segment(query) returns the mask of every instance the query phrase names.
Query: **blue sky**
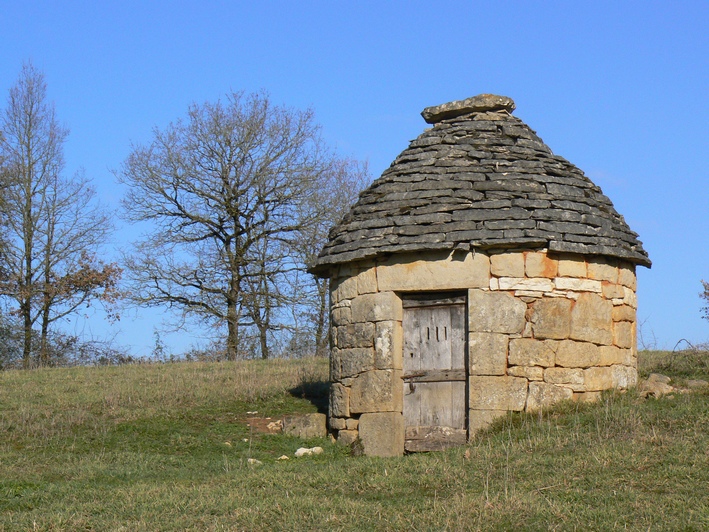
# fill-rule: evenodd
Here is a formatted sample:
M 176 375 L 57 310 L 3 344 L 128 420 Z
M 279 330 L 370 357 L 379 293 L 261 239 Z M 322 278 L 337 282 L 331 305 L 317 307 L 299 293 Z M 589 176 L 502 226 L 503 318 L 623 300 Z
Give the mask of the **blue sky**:
M 83 166 L 104 202 L 116 210 L 123 192 L 111 173 L 126 158 L 132 143 L 146 142 L 153 131 L 184 115 L 190 103 L 214 101 L 230 91 L 268 91 L 275 102 L 298 108 L 313 107 L 326 140 L 342 154 L 367 161 L 375 178 L 427 126 L 419 114 L 424 107 L 488 92 L 510 96 L 517 103 L 516 115 L 530 125 L 552 149 L 582 169 L 608 195 L 644 243 L 653 261 L 653 269 L 639 268 L 639 317 L 644 345 L 671 349 L 682 337 L 694 343 L 709 341 L 709 322 L 700 318 L 700 279 L 709 277 L 709 1 L 482 2 L 362 1 L 239 2 L 235 1 L 0 1 L 0 101 L 3 106 L 25 60 L 43 70 L 60 120 L 72 130 L 65 148 L 68 174 Z M 95 319 L 75 326 L 96 336 L 112 335 L 139 355 L 150 349 L 160 312 L 128 314 L 112 329 Z M 163 337 L 178 349 L 188 345 L 200 335 L 194 331 Z M 126 246 L 135 230 L 122 226 L 110 247 Z

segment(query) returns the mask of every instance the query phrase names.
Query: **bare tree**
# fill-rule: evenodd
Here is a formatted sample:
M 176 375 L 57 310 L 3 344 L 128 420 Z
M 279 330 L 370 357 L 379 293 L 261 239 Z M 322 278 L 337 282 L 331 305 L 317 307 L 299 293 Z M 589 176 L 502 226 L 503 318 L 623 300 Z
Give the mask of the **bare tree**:
M 93 298 L 113 299 L 117 295 L 116 284 L 121 272 L 116 266 L 98 261 L 95 254 L 108 235 L 111 226 L 101 207 L 93 203 L 95 194 L 88 181 L 80 174 L 70 181 L 61 175 L 64 167 L 63 146 L 69 132 L 56 121 L 54 106 L 46 101 L 46 86 L 44 75 L 29 63 L 24 65 L 16 85 L 10 89 L 7 107 L 2 115 L 0 124 L 3 134 L 0 140 L 0 151 L 5 179 L 3 216 L 0 222 L 3 232 L 5 250 L 0 256 L 2 267 L 1 293 L 15 302 L 23 326 L 23 367 L 30 367 L 33 350 L 33 332 L 36 322 L 40 323 L 39 364 L 48 364 L 48 338 L 51 325 L 73 313 Z
M 704 306 L 702 307 L 703 317 L 709 321 L 709 282 L 701 281 L 703 288 L 703 292 L 700 292 L 700 296 L 705 302 Z
M 151 306 L 165 306 L 178 310 L 181 322 L 192 317 L 227 329 L 227 358 L 236 359 L 240 332 L 245 327 L 257 327 L 262 342 L 261 356 L 268 357 L 267 332 L 274 327 L 272 320 L 278 301 L 277 280 L 295 266 L 283 250 L 290 249 L 301 228 L 313 223 L 319 213 L 306 207 L 310 196 L 330 169 L 332 157 L 323 148 L 311 111 L 297 111 L 273 105 L 266 94 L 231 93 L 222 101 L 191 106 L 185 119 L 171 124 L 163 131 L 155 130 L 151 144 L 134 147 L 118 173 L 119 179 L 130 188 L 123 204 L 128 219 L 135 222 L 151 222 L 150 229 L 126 258 L 134 288 L 132 297 L 136 303 Z
M 367 164 L 353 159 L 340 159 L 335 162 L 314 191 L 310 198 L 311 207 L 317 214 L 316 222 L 302 227 L 298 235 L 297 246 L 292 250 L 300 263 L 306 266 L 313 263 L 327 241 L 330 229 L 344 217 L 357 199 L 359 194 L 371 181 Z M 304 319 L 313 339 L 316 355 L 323 356 L 328 353 L 329 323 L 329 281 L 312 275 L 298 276 L 300 294 L 296 299 L 300 301 Z

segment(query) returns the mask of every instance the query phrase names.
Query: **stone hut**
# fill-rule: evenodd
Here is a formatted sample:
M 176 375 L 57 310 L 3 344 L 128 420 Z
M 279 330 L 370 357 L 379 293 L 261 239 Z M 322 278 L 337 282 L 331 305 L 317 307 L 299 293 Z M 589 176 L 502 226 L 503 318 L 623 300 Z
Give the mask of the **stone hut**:
M 636 265 L 652 266 L 640 240 L 602 192 L 582 171 L 550 150 L 531 128 L 511 114 L 516 105 L 509 97 L 481 95 L 425 109 L 421 114 L 432 127 L 425 130 L 360 197 L 347 216 L 333 230 L 311 272 L 331 280 L 331 384 L 329 428 L 338 441 L 347 444 L 359 438 L 367 455 L 394 456 L 409 451 L 432 450 L 466 442 L 474 433 L 508 411 L 532 411 L 564 399 L 594 401 L 605 389 L 624 389 L 636 385 Z

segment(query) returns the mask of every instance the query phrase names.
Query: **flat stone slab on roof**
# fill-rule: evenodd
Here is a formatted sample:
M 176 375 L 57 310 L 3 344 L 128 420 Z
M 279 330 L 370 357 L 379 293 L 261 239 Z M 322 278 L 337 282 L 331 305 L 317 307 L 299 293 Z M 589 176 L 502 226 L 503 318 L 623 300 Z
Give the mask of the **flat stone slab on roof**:
M 489 94 L 482 94 L 463 100 L 455 101 L 436 106 L 428 107 L 423 110 L 421 114 L 427 123 L 433 124 L 442 120 L 476 112 L 497 111 L 504 110 L 510 113 L 515 109 L 515 104 L 513 100 L 508 97 Z

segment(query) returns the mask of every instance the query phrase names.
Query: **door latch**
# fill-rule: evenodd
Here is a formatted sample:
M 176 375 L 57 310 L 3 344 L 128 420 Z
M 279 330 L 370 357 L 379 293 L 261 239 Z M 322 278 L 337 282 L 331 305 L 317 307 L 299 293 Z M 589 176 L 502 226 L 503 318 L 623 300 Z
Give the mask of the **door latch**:
M 409 392 L 412 393 L 416 391 L 415 379 L 419 378 L 424 376 L 426 374 L 423 372 L 418 372 L 420 373 L 415 373 L 407 375 L 404 375 L 403 378 L 404 382 L 408 382 L 409 388 Z

